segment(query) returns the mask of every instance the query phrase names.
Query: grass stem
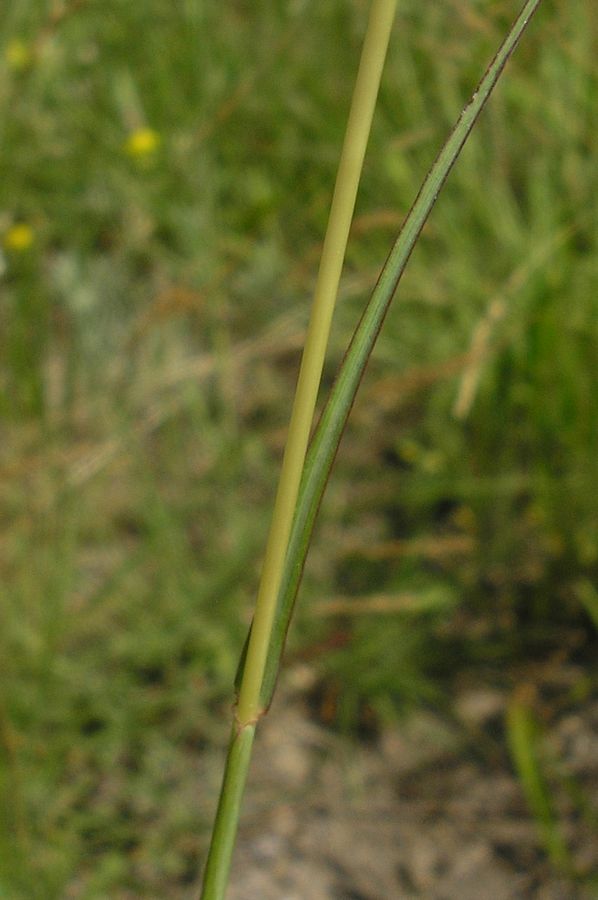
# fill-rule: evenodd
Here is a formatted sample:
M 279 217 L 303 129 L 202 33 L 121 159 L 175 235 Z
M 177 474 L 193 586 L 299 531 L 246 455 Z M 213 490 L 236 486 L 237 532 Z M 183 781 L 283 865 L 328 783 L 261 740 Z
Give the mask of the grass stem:
M 260 713 L 260 692 L 286 552 L 314 413 L 331 323 L 360 176 L 397 0 L 373 0 L 342 151 L 305 343 L 279 483 L 264 560 L 261 579 L 238 704 L 238 718 L 241 725 L 254 722 Z
M 329 334 L 361 172 L 396 7 L 396 0 L 373 0 L 371 8 L 339 165 L 298 380 L 280 478 L 265 554 L 255 611 L 239 695 L 235 727 L 231 740 L 201 895 L 204 900 L 220 900 L 224 897 L 256 722 L 262 712 L 260 696 L 284 564 L 319 388 Z

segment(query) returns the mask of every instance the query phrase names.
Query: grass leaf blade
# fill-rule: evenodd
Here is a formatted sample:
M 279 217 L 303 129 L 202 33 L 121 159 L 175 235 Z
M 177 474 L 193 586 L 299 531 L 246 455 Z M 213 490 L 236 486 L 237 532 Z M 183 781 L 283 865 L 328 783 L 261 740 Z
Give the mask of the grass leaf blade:
M 362 377 L 398 284 L 420 233 L 451 170 L 475 123 L 532 16 L 542 0 L 528 0 L 461 115 L 427 176 L 385 264 L 376 286 L 354 334 L 310 445 L 304 468 L 277 605 L 276 617 L 265 668 L 260 696 L 263 710 L 270 705 L 275 686 L 282 653 L 317 513 L 342 434 Z M 243 653 L 236 681 L 238 685 L 244 666 Z

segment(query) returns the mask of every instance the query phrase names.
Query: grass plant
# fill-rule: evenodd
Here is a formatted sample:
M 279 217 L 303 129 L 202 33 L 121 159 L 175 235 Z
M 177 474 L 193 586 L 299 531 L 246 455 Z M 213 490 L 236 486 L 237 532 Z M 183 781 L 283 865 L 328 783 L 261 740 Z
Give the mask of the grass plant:
M 179 3 L 167 11 L 159 0 L 130 4 L 28 1 L 0 4 L 0 518 L 0 807 L 0 894 L 17 899 L 188 897 L 206 854 L 230 707 L 230 686 L 251 613 L 292 392 L 351 89 L 365 19 L 362 2 Z M 582 672 L 586 694 L 572 689 L 565 702 L 574 712 L 595 693 L 596 585 L 598 577 L 598 316 L 598 170 L 595 164 L 598 24 L 593 0 L 545 4 L 541 26 L 530 30 L 469 139 L 414 250 L 353 408 L 319 514 L 288 647 L 289 670 L 305 665 L 316 682 L 311 713 L 354 735 L 366 710 L 377 729 L 423 704 L 449 711 L 462 680 L 510 691 L 520 669 Z M 400 1 L 396 32 L 402 48 L 386 61 L 322 382 L 328 391 L 386 253 L 441 143 L 514 15 L 516 3 Z M 576 773 L 578 790 L 588 790 L 584 770 Z
M 309 456 L 305 456 L 329 330 L 370 123 L 394 11 L 394 4 L 374 2 L 348 127 L 330 221 L 300 373 L 283 466 L 254 617 L 238 675 L 238 698 L 221 794 L 201 895 L 206 900 L 220 900 L 225 894 L 241 803 L 256 724 L 270 705 L 281 656 L 317 512 L 348 415 L 386 313 L 412 251 L 440 191 L 467 138 L 540 0 L 531 0 L 524 7 L 432 167 L 403 226 L 349 346 L 331 394 L 312 439 Z M 364 128 L 358 151 L 353 150 L 353 128 Z M 361 88 L 360 79 L 368 77 L 372 66 L 371 89 Z M 348 156 L 357 156 L 352 172 L 345 169 Z M 359 102 L 363 92 L 367 98 L 367 113 Z M 347 183 L 348 201 L 341 200 Z
M 289 538 L 296 510 L 299 490 L 341 273 L 366 148 L 396 6 L 396 0 L 373 0 L 355 86 L 314 296 L 312 311 L 305 342 L 280 479 L 266 549 L 255 613 L 244 653 L 244 665 L 238 685 L 239 692 L 222 790 L 205 871 L 202 897 L 216 899 L 224 896 L 256 724 L 264 712 L 263 699 L 264 676 L 272 644 L 280 640 L 280 627 L 286 632 L 287 622 L 280 619 L 277 603 L 288 553 Z
M 538 823 L 547 852 L 552 862 L 561 869 L 572 871 L 572 860 L 566 844 L 560 831 L 559 823 L 554 811 L 551 791 L 543 773 L 538 751 L 539 737 L 539 729 L 532 713 L 530 691 L 524 687 L 512 698 L 507 715 L 507 736 L 512 760 L 517 771 L 528 803 Z

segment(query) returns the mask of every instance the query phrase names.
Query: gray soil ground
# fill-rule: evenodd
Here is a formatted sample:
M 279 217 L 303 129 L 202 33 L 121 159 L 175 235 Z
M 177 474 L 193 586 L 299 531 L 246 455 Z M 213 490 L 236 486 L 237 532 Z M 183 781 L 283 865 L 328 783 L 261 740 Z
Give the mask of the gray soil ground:
M 278 699 L 260 729 L 234 864 L 230 900 L 387 900 L 391 898 L 429 898 L 435 900 L 516 900 L 523 897 L 544 900 L 587 900 L 598 897 L 598 888 L 592 878 L 598 871 L 598 829 L 591 819 L 598 809 L 598 701 L 585 702 L 583 709 L 564 712 L 550 725 L 548 740 L 550 749 L 581 788 L 582 804 L 595 811 L 584 814 L 563 789 L 556 792 L 555 801 L 574 867 L 582 877 L 575 880 L 558 875 L 548 862 L 537 825 L 529 815 L 521 788 L 510 769 L 502 735 L 489 736 L 491 722 L 503 720 L 505 699 L 500 693 L 481 688 L 463 693 L 456 705 L 458 717 L 450 724 L 437 714 L 418 714 L 407 726 L 391 728 L 365 745 L 352 744 L 316 723 L 299 691 Z

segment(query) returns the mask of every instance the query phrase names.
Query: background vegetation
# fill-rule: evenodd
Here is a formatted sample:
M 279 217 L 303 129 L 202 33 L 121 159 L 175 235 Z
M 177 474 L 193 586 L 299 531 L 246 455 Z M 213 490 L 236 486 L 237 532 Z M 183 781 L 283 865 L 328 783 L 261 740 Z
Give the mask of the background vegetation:
M 200 790 L 211 747 L 222 745 L 233 674 L 250 614 L 306 317 L 367 8 L 366 2 L 181 2 L 177 4 L 23 0 L 0 9 L 0 239 L 2 243 L 0 334 L 1 473 L 0 742 L 0 896 L 16 898 L 161 896 L 195 880 L 212 808 Z M 596 146 L 598 25 L 591 0 L 547 0 L 472 137 L 422 237 L 364 383 L 324 505 L 289 652 L 317 667 L 319 714 L 351 730 L 406 712 L 415 704 L 445 704 L 459 679 L 506 686 L 538 681 L 568 658 L 584 665 L 563 702 L 579 702 L 595 690 L 598 551 L 598 227 Z M 515 13 L 511 0 L 431 3 L 402 0 L 372 137 L 334 332 L 327 384 L 399 225 L 429 164 Z

